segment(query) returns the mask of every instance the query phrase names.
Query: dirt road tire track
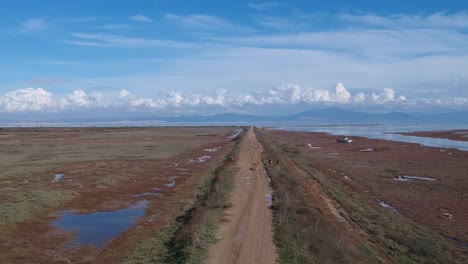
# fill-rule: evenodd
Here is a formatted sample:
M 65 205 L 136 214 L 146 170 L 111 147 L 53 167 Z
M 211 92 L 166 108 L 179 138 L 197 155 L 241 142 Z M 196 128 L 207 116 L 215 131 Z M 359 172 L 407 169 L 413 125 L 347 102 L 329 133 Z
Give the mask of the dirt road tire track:
M 221 263 L 225 264 L 238 263 L 246 264 L 251 263 L 260 264 L 275 263 L 276 257 L 276 250 L 273 242 L 272 213 L 268 206 L 266 195 L 271 194 L 272 190 L 268 183 L 261 160 L 261 154 L 263 150 L 254 133 L 253 128 L 249 128 L 241 142 L 239 159 L 237 165 L 240 169 L 236 176 L 236 187 L 233 194 L 232 201 L 233 207 L 228 209 L 225 217 L 226 222 L 221 225 L 216 236 L 219 241 L 210 249 L 207 263 L 217 264 Z

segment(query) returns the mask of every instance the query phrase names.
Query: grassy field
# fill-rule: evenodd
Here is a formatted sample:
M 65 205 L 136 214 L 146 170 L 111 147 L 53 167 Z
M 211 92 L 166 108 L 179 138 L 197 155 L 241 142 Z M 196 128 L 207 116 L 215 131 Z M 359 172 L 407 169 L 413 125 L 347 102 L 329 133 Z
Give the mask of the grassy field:
M 33 129 L 18 130 L 14 129 L 0 129 L 0 145 L 0 179 L 4 179 L 37 173 L 39 171 L 58 167 L 63 164 L 74 162 L 101 160 L 111 160 L 162 159 L 171 157 L 196 146 L 200 143 L 192 139 L 199 130 L 192 129 L 185 131 L 179 131 L 175 129 L 158 129 L 157 132 L 153 129 L 144 128 L 140 129 L 122 128 L 113 129 L 45 129 L 41 130 Z

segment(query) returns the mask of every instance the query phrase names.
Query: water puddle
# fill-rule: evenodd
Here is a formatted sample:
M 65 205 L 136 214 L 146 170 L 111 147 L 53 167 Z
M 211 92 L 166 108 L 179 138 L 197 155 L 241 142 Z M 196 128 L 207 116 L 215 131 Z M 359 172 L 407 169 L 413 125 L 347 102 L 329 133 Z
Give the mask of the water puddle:
M 177 184 L 175 183 L 177 182 L 173 181 L 164 185 L 166 185 L 166 187 L 173 187 Z
M 374 152 L 374 149 L 372 148 L 366 148 L 368 149 L 362 149 L 358 151 L 360 152 Z
M 399 211 L 395 208 L 393 207 L 381 200 L 379 200 L 379 205 L 383 207 L 383 208 L 387 208 L 393 210 L 391 211 L 398 215 L 401 215 Z
M 105 242 L 118 236 L 133 225 L 137 220 L 145 214 L 145 209 L 149 203 L 145 200 L 142 200 L 133 206 L 109 212 L 101 212 L 86 214 L 78 214 L 72 211 L 66 211 L 59 213 L 60 219 L 52 221 L 52 225 L 58 228 L 64 229 L 75 233 L 75 236 L 71 244 L 79 246 L 80 245 L 102 246 Z
M 241 128 L 238 128 L 234 130 L 232 134 L 227 138 L 232 139 L 233 139 L 237 137 L 245 131 Z
M 216 152 L 222 148 L 219 146 L 217 147 L 216 147 L 204 149 L 206 152 Z
M 413 176 L 402 176 L 402 177 L 410 179 L 426 180 L 427 181 L 436 181 L 436 179 L 432 178 L 425 177 Z
M 269 184 L 270 187 L 272 182 L 272 181 L 266 170 L 267 169 L 264 169 L 264 173 L 267 178 L 267 180 Z
M 194 160 L 195 159 L 189 159 L 190 162 L 196 162 L 201 163 L 205 162 L 209 159 L 211 159 L 211 156 L 202 156 L 198 158 Z
M 269 193 L 265 195 L 265 199 L 268 204 L 269 207 L 273 206 L 272 205 L 272 195 L 273 194 Z
M 56 174 L 55 173 L 53 182 L 57 182 L 57 181 L 61 180 L 61 178 L 65 175 L 63 174 Z
M 65 174 L 55 174 L 54 177 L 54 181 L 57 181 L 61 179 L 64 175 Z
M 394 178 L 395 181 L 404 182 L 411 182 L 410 179 L 422 180 L 429 181 L 436 181 L 436 179 L 432 178 L 425 177 L 413 176 L 407 176 L 403 175 L 405 176 L 399 176 L 396 178 Z
M 152 196 L 159 196 L 159 193 L 155 192 L 144 192 L 144 193 L 133 195 L 133 197 L 137 197 Z
M 396 177 L 398 178 L 394 178 L 395 181 L 402 182 L 409 182 L 410 180 L 404 177 L 400 176 Z

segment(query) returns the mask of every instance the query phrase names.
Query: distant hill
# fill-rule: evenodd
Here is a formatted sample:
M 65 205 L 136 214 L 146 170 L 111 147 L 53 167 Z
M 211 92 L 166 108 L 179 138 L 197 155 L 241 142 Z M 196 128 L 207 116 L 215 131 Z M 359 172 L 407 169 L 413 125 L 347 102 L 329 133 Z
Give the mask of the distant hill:
M 162 125 L 181 124 L 220 125 L 227 124 L 232 125 L 243 124 L 274 123 L 301 123 L 328 124 L 377 124 L 400 123 L 425 123 L 429 124 L 433 123 L 442 124 L 468 124 L 468 112 L 436 113 L 407 113 L 399 112 L 377 113 L 369 113 L 337 108 L 327 108 L 325 109 L 317 109 L 304 111 L 296 114 L 279 116 L 271 116 L 251 115 L 228 113 L 213 115 L 196 115 L 171 117 L 163 116 L 140 116 L 129 118 L 86 118 L 50 119 L 20 122 L 22 121 L 3 120 L 2 124 L 37 124 L 41 123 L 52 124 L 57 124 L 61 123 L 73 125 L 76 124 L 92 125 L 96 124 L 103 125 L 111 123 L 114 125 L 139 125 L 158 124 Z
M 299 123 L 304 122 L 311 122 L 324 124 L 333 123 L 361 124 L 378 123 L 464 123 L 468 124 L 468 112 L 444 113 L 406 113 L 400 112 L 378 113 L 368 113 L 336 108 L 326 108 L 328 109 L 309 110 L 295 114 L 280 116 L 265 116 L 253 115 L 231 114 L 224 114 L 205 116 L 196 115 L 192 116 L 168 117 L 154 117 L 153 120 L 159 120 L 168 123 L 197 123 L 226 122 L 230 123 L 237 122 L 295 122 Z

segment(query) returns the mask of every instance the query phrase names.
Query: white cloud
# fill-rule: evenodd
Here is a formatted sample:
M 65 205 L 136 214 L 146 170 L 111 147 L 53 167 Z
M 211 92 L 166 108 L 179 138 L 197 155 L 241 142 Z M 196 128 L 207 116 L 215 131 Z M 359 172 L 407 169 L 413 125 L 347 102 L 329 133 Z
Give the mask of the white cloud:
M 383 104 L 381 103 L 386 103 L 394 101 L 405 101 L 407 97 L 401 96 L 396 97 L 396 94 L 394 90 L 390 88 L 384 88 L 382 92 L 380 93 L 372 93 L 371 97 L 373 102 L 376 103 Z
M 70 35 L 76 39 L 70 40 L 64 42 L 72 45 L 89 46 L 97 46 L 120 47 L 157 47 L 180 48 L 194 48 L 198 45 L 189 43 L 169 40 L 153 39 L 132 37 L 128 37 L 117 35 L 108 34 L 88 33 L 73 33 Z
M 222 107 L 226 107 L 230 105 L 231 101 L 225 97 L 226 90 L 221 89 L 221 90 L 215 92 L 214 96 L 210 95 L 190 94 L 185 94 L 181 92 L 170 92 L 165 99 L 159 101 L 159 105 L 166 107 L 173 108 L 192 107 L 215 106 Z
M 132 29 L 133 27 L 131 25 L 127 24 L 107 24 L 100 26 L 99 26 L 95 28 L 107 30 L 112 30 L 116 31 L 119 30 L 123 30 Z
M 298 104 L 309 104 L 332 103 L 342 104 L 351 103 L 351 93 L 346 89 L 342 83 L 338 83 L 335 88 L 335 92 L 331 92 L 327 90 L 306 88 L 297 84 L 292 84 L 282 85 L 276 88 L 270 89 L 266 94 L 250 95 L 245 95 L 238 97 L 234 102 L 239 105 L 248 104 L 260 105 L 277 104 L 287 104 L 291 105 Z
M 396 101 L 401 102 L 407 99 L 403 96 L 396 96 L 396 92 L 390 88 L 385 88 L 379 93 L 372 93 L 370 97 L 371 101 L 367 100 L 368 96 L 363 92 L 358 92 L 353 96 L 345 87 L 343 83 L 338 83 L 335 88 L 334 92 L 328 91 L 328 90 L 307 88 L 297 84 L 282 85 L 276 88 L 270 90 L 264 94 L 255 94 L 243 95 L 233 100 L 233 104 L 242 105 L 247 104 L 258 105 L 281 104 L 285 105 L 306 104 L 353 104 L 357 103 L 378 104 L 382 104 L 391 103 Z
M 135 15 L 129 18 L 132 20 L 140 22 L 144 22 L 148 23 L 153 21 L 152 19 L 148 17 L 141 14 L 136 14 L 138 15 Z
M 74 90 L 73 93 L 65 98 L 62 98 L 60 101 L 60 106 L 63 108 L 70 106 L 76 105 L 77 106 L 85 106 L 85 107 L 90 105 L 90 102 L 88 101 L 86 93 L 82 90 Z
M 468 105 L 468 98 L 460 97 L 455 97 L 454 100 L 454 104 L 458 106 Z
M 74 91 L 69 95 L 58 100 L 60 108 L 62 109 L 77 108 L 100 107 L 102 107 L 101 102 L 103 101 L 102 94 L 98 92 L 94 92 L 88 95 L 85 91 L 84 91 L 80 89 Z
M 353 97 L 353 101 L 357 103 L 362 103 L 366 101 L 366 96 L 363 92 L 359 92 Z
M 152 108 L 157 108 L 161 106 L 152 99 L 148 98 L 139 98 L 134 100 L 133 99 L 130 103 L 130 106 L 133 108 L 143 107 Z
M 8 92 L 4 96 L 0 96 L 0 111 L 2 110 L 6 112 L 37 112 L 51 110 L 54 106 L 54 102 L 51 93 L 41 88 L 33 89 L 35 88 L 27 88 L 23 89 L 20 89 Z
M 48 24 L 42 19 L 29 19 L 21 23 L 21 30 L 24 31 L 40 31 L 47 30 L 48 28 Z
M 168 54 L 156 65 L 147 62 L 141 74 L 111 78 L 99 78 L 102 85 L 122 85 L 143 91 L 154 89 L 176 91 L 183 89 L 195 91 L 212 90 L 222 87 L 234 92 L 240 92 L 236 96 L 248 93 L 248 89 L 265 89 L 281 83 L 304 83 L 314 87 L 325 87 L 331 83 L 341 81 L 352 87 L 378 87 L 387 86 L 401 90 L 407 87 L 405 94 L 409 96 L 428 94 L 423 86 L 415 87 L 410 85 L 417 83 L 446 82 L 454 78 L 466 78 L 468 65 L 468 33 L 458 27 L 425 27 L 423 22 L 420 26 L 377 26 L 371 25 L 381 22 L 349 22 L 326 31 L 310 30 L 310 26 L 295 34 L 286 34 L 282 31 L 276 34 L 266 32 L 250 34 L 231 33 L 227 34 L 193 34 L 194 43 L 174 43 L 145 36 L 140 38 L 133 36 L 83 33 L 72 35 L 67 43 L 78 45 L 134 48 L 152 48 L 165 47 L 196 48 L 181 55 Z M 200 33 L 196 29 L 221 28 L 232 23 L 221 18 L 221 22 L 215 17 L 204 15 L 188 15 L 166 14 L 165 22 L 183 26 L 183 30 Z M 421 17 L 425 19 L 439 17 L 450 22 L 443 23 L 463 25 L 464 15 L 457 16 L 439 13 Z M 446 85 L 443 95 L 446 99 L 455 95 L 465 98 L 468 94 L 457 92 L 461 89 Z M 294 27 L 298 23 L 294 16 L 286 16 L 264 22 L 280 25 L 285 25 L 284 20 L 292 20 L 289 24 Z M 393 16 L 383 17 L 390 24 L 397 25 L 404 19 Z M 88 87 L 81 85 L 77 85 L 73 88 Z M 352 97 L 352 101 L 360 100 Z M 84 82 L 89 80 L 78 80 Z
M 88 93 L 81 89 L 75 90 L 71 94 L 61 95 L 55 95 L 41 88 L 30 88 L 14 90 L 0 96 L 0 112 L 63 112 L 81 109 L 119 109 L 119 111 L 152 111 L 156 109 L 171 112 L 197 111 L 203 109 L 216 109 L 221 112 L 228 108 L 232 111 L 241 110 L 245 106 L 293 107 L 297 106 L 301 107 L 327 105 L 339 105 L 343 107 L 364 106 L 372 107 L 384 105 L 391 107 L 392 105 L 425 106 L 435 105 L 440 106 L 468 106 L 468 98 L 458 97 L 447 100 L 419 98 L 408 101 L 405 96 L 397 94 L 393 88 L 384 88 L 378 92 L 366 93 L 362 91 L 351 92 L 346 89 L 343 83 L 339 83 L 332 89 L 317 89 L 295 84 L 285 84 L 268 90 L 236 95 L 230 95 L 227 90 L 221 89 L 211 93 L 199 94 L 186 93 L 178 91 L 169 92 L 167 96 L 158 98 L 147 96 L 141 98 L 128 90 L 122 90 L 104 94 L 97 92 Z
M 202 102 L 207 105 L 214 106 L 226 107 L 230 103 L 225 97 L 226 90 L 223 89 L 216 92 L 216 95 L 212 97 L 213 96 L 205 96 L 202 98 Z
M 166 20 L 174 22 L 180 26 L 192 29 L 203 30 L 220 30 L 227 31 L 225 30 L 241 32 L 248 30 L 248 28 L 242 27 L 224 19 L 216 16 L 207 15 L 201 14 L 179 15 L 168 13 L 163 16 Z
M 249 2 L 248 7 L 253 9 L 257 11 L 263 12 L 266 11 L 280 7 L 284 5 L 283 3 L 276 1 L 271 1 L 269 2 L 262 2 L 250 3 Z
M 351 95 L 346 89 L 343 84 L 344 83 L 338 83 L 336 87 L 335 88 L 336 101 L 339 103 L 346 103 L 350 101 Z
M 102 93 L 98 92 L 92 92 L 89 96 L 89 98 L 97 104 L 101 104 L 103 100 L 103 96 Z
M 132 93 L 127 90 L 123 89 L 125 90 L 121 90 L 119 94 L 119 98 L 128 98 L 132 96 Z
M 355 15 L 353 14 L 342 14 L 338 16 L 342 20 L 353 23 L 357 23 L 370 25 L 386 27 L 411 28 L 441 28 L 464 29 L 468 29 L 468 12 L 460 12 L 451 14 L 443 12 L 438 12 L 427 15 L 414 15 L 396 14 L 391 16 L 385 17 L 372 14 Z

